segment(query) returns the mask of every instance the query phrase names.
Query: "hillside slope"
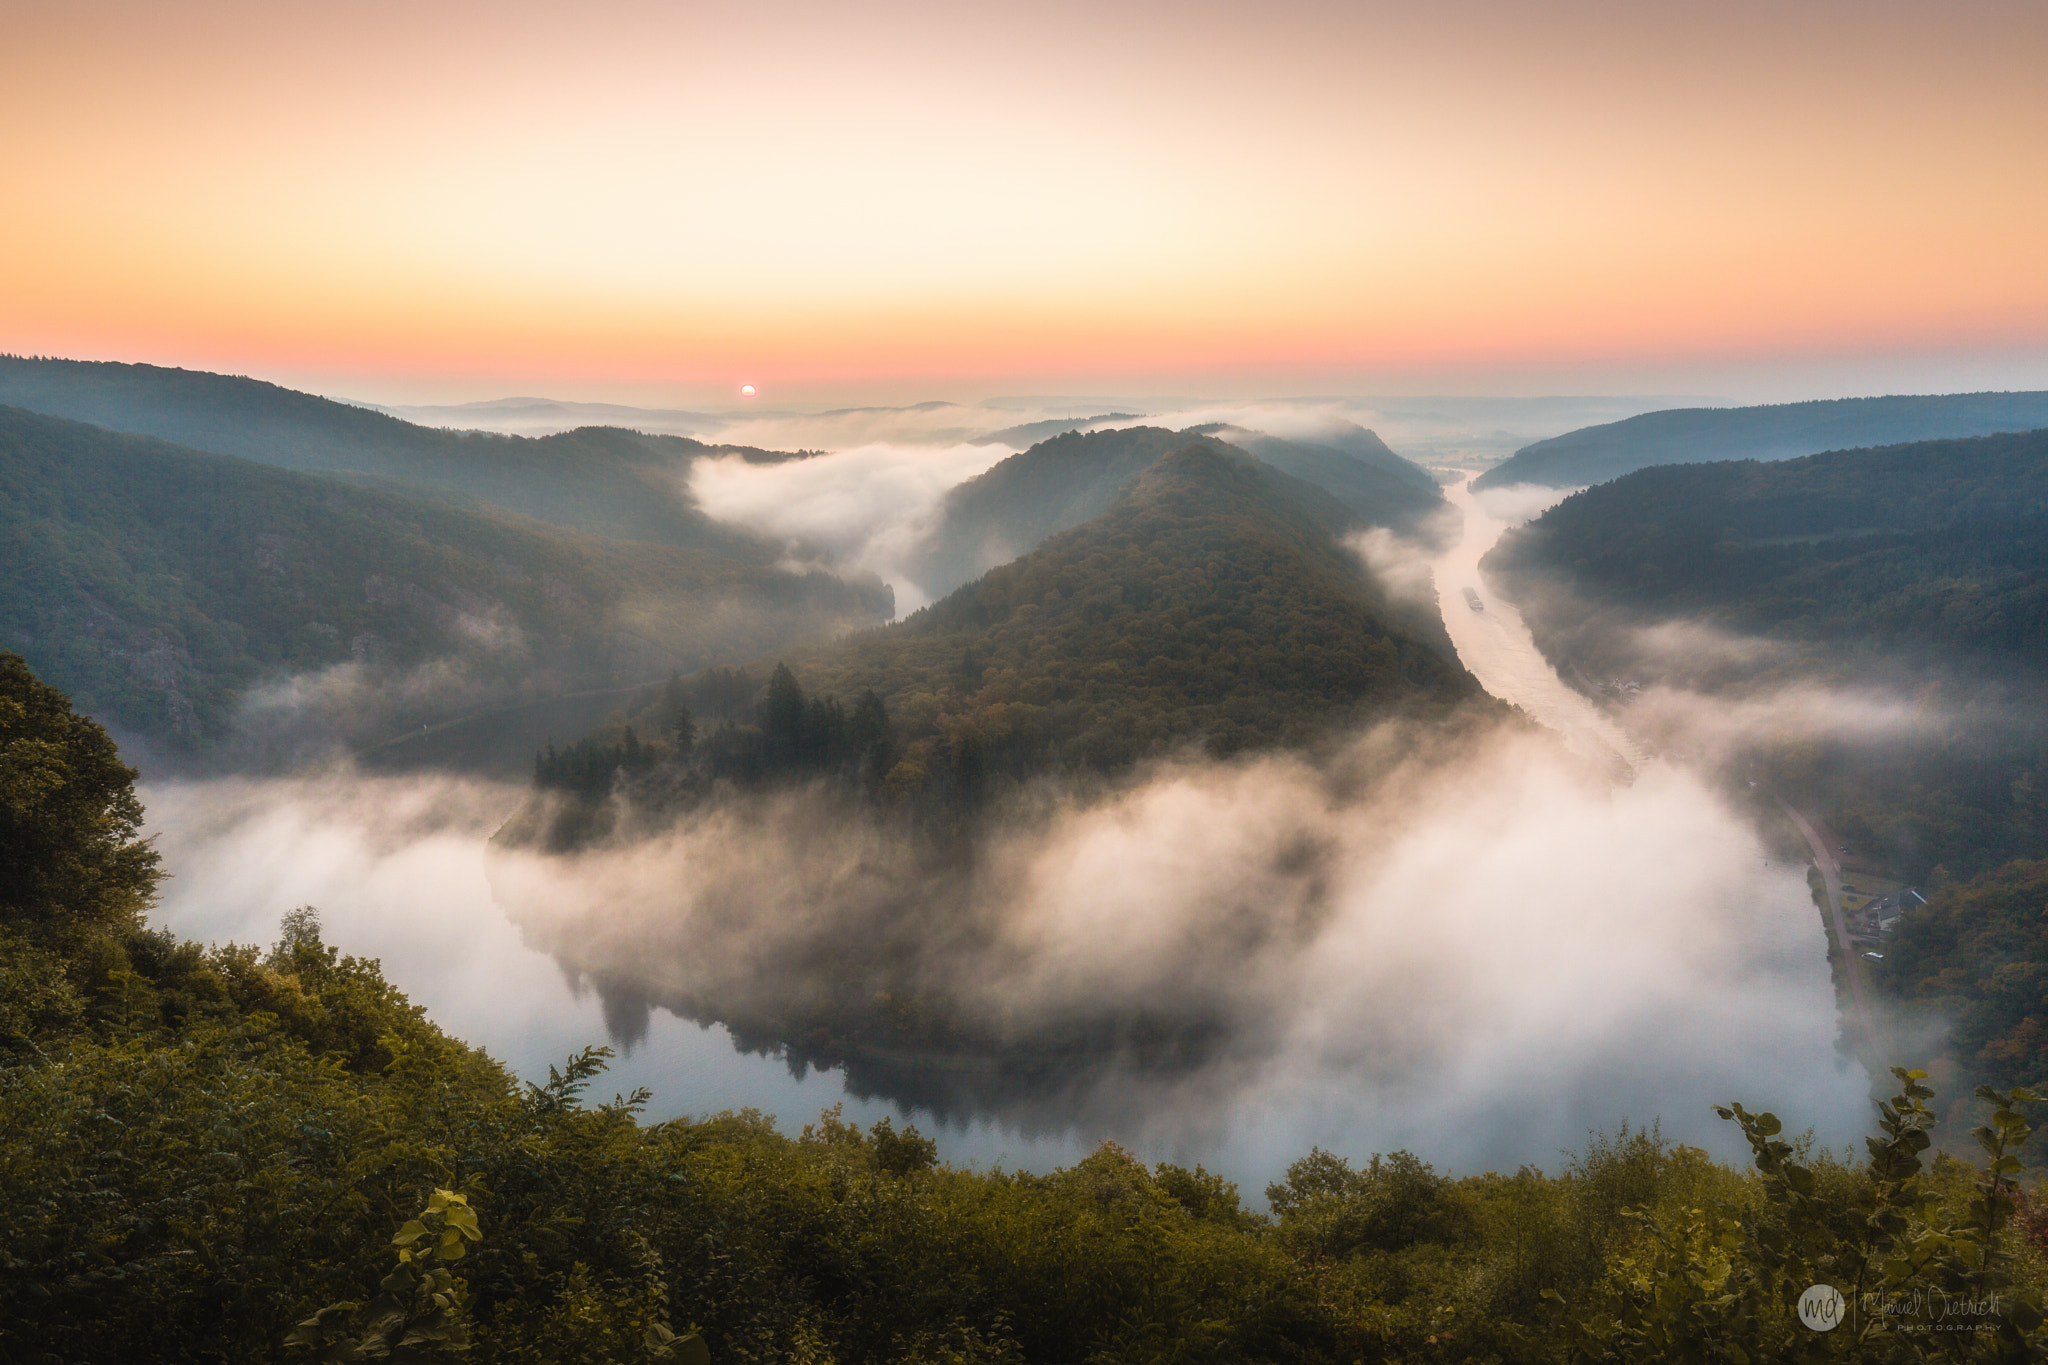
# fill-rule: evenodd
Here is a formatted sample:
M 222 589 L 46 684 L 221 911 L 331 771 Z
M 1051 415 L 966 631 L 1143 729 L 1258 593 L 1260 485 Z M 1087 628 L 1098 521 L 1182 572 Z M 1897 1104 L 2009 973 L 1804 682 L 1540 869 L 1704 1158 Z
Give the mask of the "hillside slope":
M 1659 465 L 1749 459 L 1773 461 L 1843 449 L 2024 431 L 2048 427 L 2048 392 L 1989 392 L 1969 394 L 1861 398 L 1734 408 L 1670 409 L 1585 428 L 1527 446 L 1474 482 L 1478 490 L 1524 483 L 1553 487 L 1599 484 L 1640 468 Z
M 226 740 L 253 685 L 353 664 L 389 685 L 364 690 L 355 720 L 371 727 L 423 723 L 487 702 L 536 697 L 753 655 L 807 634 L 887 618 L 887 589 L 851 586 L 824 575 L 802 577 L 676 546 L 610 542 L 510 515 L 489 515 L 0 407 L 0 649 L 18 650 L 39 672 L 130 732 L 198 749 Z
M 414 425 L 385 414 L 246 378 L 144 365 L 0 357 L 0 403 L 292 470 L 368 475 L 461 494 L 547 522 L 610 537 L 686 546 L 769 565 L 781 548 L 703 516 L 687 492 L 688 463 L 701 456 L 737 453 L 758 461 L 791 458 L 777 453 L 705 444 L 682 437 L 652 436 L 610 427 L 590 427 L 539 438 L 448 431 Z
M 1940 867 L 1963 876 L 2048 849 L 2048 431 L 1829 453 L 1776 463 L 1734 462 L 1641 470 L 1571 497 L 1502 540 L 1483 565 L 1521 609 L 1543 652 L 1568 675 L 1667 685 L 1733 705 L 1711 713 L 1729 726 L 1721 740 L 1751 775 L 1820 815 L 1859 856 L 1897 876 L 1923 879 Z
M 593 981 L 629 1039 L 652 1003 L 729 1028 L 737 1041 L 813 1065 L 846 1067 L 852 1084 L 940 1110 L 1057 1095 L 1114 1059 L 1171 1070 L 1201 1063 L 1228 1031 L 1208 1003 L 1152 1009 L 1108 1005 L 1054 1021 L 992 1021 L 926 969 L 949 951 L 979 952 L 975 879 L 999 873 L 992 845 L 1069 798 L 1084 802 L 1114 791 L 1136 765 L 1193 749 L 1217 758 L 1278 746 L 1314 752 L 1352 727 L 1399 716 L 1419 722 L 1410 734 L 1470 734 L 1468 722 L 1504 712 L 1458 664 L 1431 610 L 1392 603 L 1338 537 L 1356 518 L 1327 495 L 1216 442 L 1193 438 L 1141 471 L 1105 513 L 896 624 L 783 657 L 755 699 L 741 678 L 742 723 L 701 732 L 693 724 L 736 679 L 722 672 L 659 689 L 629 720 L 538 758 L 534 796 L 493 839 L 502 856 L 577 856 L 595 844 L 696 839 L 719 829 L 801 828 L 793 845 L 712 836 L 747 853 L 737 882 L 713 872 L 676 900 L 716 902 L 721 923 L 807 925 L 760 953 L 707 946 L 678 971 L 666 939 L 629 948 L 596 917 L 509 889 L 507 912 L 572 975 Z M 800 845 L 836 868 L 824 889 L 802 881 Z
M 1412 530 L 1422 516 L 1443 505 L 1440 493 L 1425 471 L 1409 466 L 1421 484 L 1330 448 L 1309 447 L 1230 427 L 1229 441 L 1200 428 L 1185 432 L 1141 426 L 1098 432 L 1061 434 L 1007 459 L 950 491 L 918 567 L 919 581 L 932 591 L 945 592 L 1023 554 L 1056 533 L 1076 527 L 1108 510 L 1127 484 L 1165 454 L 1197 442 L 1225 451 L 1238 436 L 1265 444 L 1268 463 L 1326 491 L 1365 525 Z
M 1155 459 L 1116 498 L 1109 510 L 897 624 L 789 658 L 809 690 L 849 698 L 870 689 L 883 699 L 906 741 L 930 744 L 934 764 L 959 743 L 1093 769 L 1115 769 L 1172 743 L 1199 738 L 1216 751 L 1306 739 L 1333 719 L 1410 704 L 1440 705 L 1477 696 L 1431 611 L 1392 603 L 1337 538 L 1355 519 L 1334 499 L 1213 440 L 1178 437 L 1179 446 Z
M 1284 439 L 1246 428 L 1218 425 L 1190 428 L 1241 448 L 1274 468 L 1323 489 L 1370 526 L 1384 526 L 1410 534 L 1420 530 L 1425 519 L 1447 506 L 1440 487 L 1426 471 L 1396 454 L 1368 430 L 1357 428 L 1352 450 L 1320 442 Z M 1357 450 L 1371 451 L 1370 458 Z
M 1648 619 L 1685 615 L 1731 631 L 1886 652 L 1967 659 L 1979 668 L 2048 672 L 2048 430 L 2039 432 L 1833 452 L 1778 462 L 1742 461 L 1645 469 L 1566 499 L 1534 522 L 1508 533 L 1485 563 L 1527 596 L 1544 579 L 1567 581 L 1572 592 L 1601 612 Z M 1600 629 L 1599 617 L 1588 616 L 1579 631 Z

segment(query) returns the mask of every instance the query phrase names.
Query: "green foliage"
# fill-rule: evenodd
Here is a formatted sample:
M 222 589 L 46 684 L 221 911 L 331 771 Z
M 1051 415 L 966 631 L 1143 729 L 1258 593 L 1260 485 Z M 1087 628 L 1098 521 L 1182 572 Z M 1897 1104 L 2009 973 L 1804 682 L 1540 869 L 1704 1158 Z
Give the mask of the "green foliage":
M 132 789 L 137 773 L 120 761 L 115 744 L 97 724 L 73 712 L 68 696 L 35 678 L 20 655 L 0 653 L 0 932 L 34 925 L 48 932 L 51 943 L 72 947 L 93 931 L 125 931 L 137 926 L 159 875 L 157 854 L 138 836 L 144 812 Z M 26 987 L 10 982 L 9 993 Z
M 462 1194 L 436 1188 L 418 1217 L 408 1221 L 391 1239 L 398 1263 L 379 1283 L 377 1295 L 365 1303 L 345 1302 L 332 1304 L 302 1322 L 285 1336 L 285 1345 L 312 1348 L 323 1365 L 345 1365 L 362 1360 L 387 1359 L 398 1365 L 413 1365 L 468 1351 L 470 1346 L 466 1283 L 454 1275 L 453 1267 L 467 1252 L 466 1243 L 483 1240 L 477 1217 Z
M 381 693 L 328 699 L 342 720 L 363 709 L 372 728 L 420 724 L 458 714 L 773 649 L 795 638 L 888 615 L 887 589 L 671 545 L 610 540 L 506 514 L 284 470 L 0 408 L 0 646 L 16 649 L 92 711 L 148 735 L 196 746 L 225 738 L 238 705 L 259 681 L 351 663 L 400 671 L 434 663 L 397 702 Z
M 1957 1209 L 1927 1184 L 1923 1159 L 1934 1119 L 1923 1072 L 1894 1068 L 1902 1091 L 1880 1106 L 1880 1134 L 1867 1140 L 1869 1159 L 1859 1179 L 1847 1187 L 1799 1157 L 1773 1114 L 1751 1114 L 1738 1104 L 1716 1108 L 1721 1117 L 1739 1123 L 1753 1151 L 1761 1206 L 1749 1217 L 1696 1207 L 1675 1218 L 1633 1210 L 1638 1233 L 1626 1255 L 1617 1259 L 1591 1315 L 1573 1318 L 1573 1359 L 1592 1361 L 1723 1361 L 1857 1359 L 1898 1362 L 1936 1358 L 2030 1361 L 2048 1349 L 2037 1276 L 2016 1275 L 2017 1249 L 2012 1235 L 2013 1179 L 2021 1169 L 2016 1152 L 2032 1131 L 2013 1106 L 2037 1098 L 2026 1092 L 1979 1091 L 1995 1112 L 1975 1136 L 1986 1154 L 1986 1171 Z M 1846 1322 L 1827 1334 L 1804 1326 L 1795 1315 L 1800 1296 L 1812 1285 L 1832 1285 L 1847 1303 Z
M 1970 1074 L 2000 1086 L 2026 1085 L 2048 1090 L 2048 859 L 2012 862 L 1965 883 L 1939 887 L 1925 904 L 1909 910 L 1888 942 L 1883 963 L 1871 964 L 1869 972 L 1882 989 L 1905 1005 L 1923 1007 L 1949 1023 L 1948 1045 Z
M 323 944 L 316 911 L 290 911 L 271 950 L 202 947 L 130 925 L 97 934 L 121 965 L 66 948 L 61 916 L 11 924 L 0 948 L 71 990 L 67 1004 L 19 1012 L 25 1034 L 0 1051 L 0 1362 L 422 1359 L 492 1362 L 821 1362 L 970 1365 L 1160 1361 L 1335 1365 L 1358 1360 L 1757 1360 L 1814 1357 L 2039 1359 L 2043 1265 L 2017 1223 L 2027 1093 L 1983 1091 L 1982 1176 L 1949 1159 L 1925 1166 L 1930 1091 L 1910 1072 L 1857 1170 L 1782 1139 L 1777 1119 L 1729 1106 L 1755 1150 L 1755 1173 L 1732 1172 L 1646 1132 L 1594 1138 L 1564 1172 L 1446 1178 L 1407 1152 L 1353 1163 L 1317 1150 L 1272 1190 L 1272 1221 L 1241 1209 L 1235 1188 L 1200 1168 L 1146 1167 L 1113 1143 L 1050 1175 L 952 1169 L 918 1130 L 883 1121 L 862 1132 L 834 1109 L 791 1139 L 754 1113 L 644 1124 L 645 1091 L 586 1106 L 610 1052 L 589 1048 L 525 1087 L 484 1054 L 444 1036 L 368 964 Z M 1790 1302 L 1816 1278 L 1848 1289 L 1999 1298 L 1985 1333 L 1917 1338 L 1892 1314 L 1819 1338 L 1796 1323 Z
M 1443 1243 L 1464 1240 L 1469 1211 L 1449 1197 L 1450 1182 L 1436 1175 L 1429 1165 L 1405 1150 L 1372 1158 L 1365 1169 L 1356 1170 L 1344 1159 L 1318 1149 L 1289 1167 L 1284 1182 L 1267 1187 L 1267 1199 L 1287 1239 L 1315 1259 L 1342 1259 L 1364 1250 L 1401 1251 L 1420 1242 Z

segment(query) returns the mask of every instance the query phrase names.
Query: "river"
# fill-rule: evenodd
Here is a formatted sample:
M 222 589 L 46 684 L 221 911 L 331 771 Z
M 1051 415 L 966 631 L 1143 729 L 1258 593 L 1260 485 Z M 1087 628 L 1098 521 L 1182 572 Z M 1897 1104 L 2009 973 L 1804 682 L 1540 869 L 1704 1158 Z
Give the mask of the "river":
M 1147 1157 L 1203 1161 L 1256 1191 L 1313 1142 L 1355 1155 L 1410 1144 L 1468 1165 L 1554 1164 L 1556 1150 L 1593 1127 L 1663 1114 L 1668 1134 L 1731 1154 L 1705 1103 L 1758 1095 L 1827 1139 L 1851 1132 L 1864 1085 L 1833 1058 L 1833 1002 L 1819 923 L 1795 869 L 1768 868 L 1748 827 L 1678 765 L 1658 761 L 1544 662 L 1516 611 L 1482 582 L 1477 563 L 1509 521 L 1460 486 L 1447 494 L 1465 515 L 1463 537 L 1432 564 L 1449 634 L 1464 664 L 1485 686 L 1589 754 L 1617 757 L 1637 773 L 1626 792 L 1546 806 L 1549 778 L 1537 773 L 1520 796 L 1479 791 L 1391 861 L 1419 863 L 1444 961 L 1467 964 L 1442 980 L 1449 995 L 1474 1001 L 1446 1042 L 1447 1089 L 1462 1097 L 1422 1127 L 1399 1128 L 1365 1081 L 1375 1066 L 1369 1044 L 1349 1072 L 1323 1070 L 1289 1087 L 1263 1076 L 1214 1122 L 1182 1139 L 1093 1130 L 1033 1137 L 987 1122 L 942 1128 L 941 1153 L 955 1163 L 1043 1170 L 1072 1163 L 1105 1136 L 1134 1140 Z M 158 921 L 199 940 L 269 943 L 286 909 L 318 905 L 330 943 L 382 962 L 386 975 L 449 1032 L 482 1046 L 529 1080 L 609 1033 L 602 1000 L 525 942 L 491 894 L 485 841 L 524 795 L 520 785 L 465 778 L 339 770 L 290 779 L 144 783 L 142 796 L 169 869 Z M 647 1086 L 654 1118 L 756 1108 L 791 1133 L 835 1103 L 862 1124 L 900 1111 L 884 1101 L 852 1099 L 836 1071 L 796 1073 L 775 1058 L 735 1051 L 728 1034 L 655 1010 L 644 1034 L 615 1063 L 600 1096 Z M 1484 842 L 1473 833 L 1490 803 L 1519 814 Z M 1396 923 L 1413 909 L 1397 896 L 1365 912 Z M 1466 606 L 1464 588 L 1481 594 L 1484 611 Z
M 1593 756 L 1618 759 L 1638 772 L 1655 757 L 1585 696 L 1565 683 L 1539 651 L 1518 610 L 1486 587 L 1478 563 L 1510 526 L 1540 510 L 1530 499 L 1490 498 L 1472 493 L 1469 482 L 1446 489 L 1446 497 L 1463 515 L 1462 535 L 1454 546 L 1431 562 L 1444 622 L 1461 661 L 1489 693 L 1516 705 L 1544 725 L 1560 733 L 1575 750 Z M 1464 600 L 1467 589 L 1478 595 L 1483 609 L 1473 610 Z M 1501 515 L 1502 503 L 1514 501 L 1514 519 Z

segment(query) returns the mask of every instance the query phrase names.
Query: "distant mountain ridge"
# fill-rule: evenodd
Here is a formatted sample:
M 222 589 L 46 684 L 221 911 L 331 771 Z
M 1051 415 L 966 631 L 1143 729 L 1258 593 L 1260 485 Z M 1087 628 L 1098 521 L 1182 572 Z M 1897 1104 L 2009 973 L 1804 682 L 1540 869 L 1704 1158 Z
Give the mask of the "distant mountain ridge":
M 359 725 L 422 724 L 465 710 L 743 659 L 806 635 L 886 619 L 894 608 L 882 584 L 850 585 L 824 574 L 802 576 L 673 545 L 611 541 L 502 512 L 486 513 L 0 406 L 0 649 L 21 653 L 42 674 L 127 731 L 186 750 L 205 750 L 228 739 L 252 687 L 358 664 L 387 683 L 336 703 L 334 739 L 363 739 Z
M 1552 487 L 1574 487 L 1602 483 L 1643 467 L 1743 459 L 1782 460 L 1829 451 L 2048 428 L 2048 391 L 2024 391 L 1838 399 L 1751 407 L 1667 409 L 1579 430 L 1528 445 L 1473 482 L 1478 490 L 1526 483 Z
M 597 426 L 536 438 L 437 429 L 253 379 L 146 365 L 0 356 L 0 403 L 286 469 L 394 480 L 479 500 L 554 524 L 605 536 L 703 549 L 763 565 L 776 562 L 782 547 L 704 516 L 688 492 L 687 467 L 698 457 L 737 454 L 760 462 L 794 457 L 779 453 Z

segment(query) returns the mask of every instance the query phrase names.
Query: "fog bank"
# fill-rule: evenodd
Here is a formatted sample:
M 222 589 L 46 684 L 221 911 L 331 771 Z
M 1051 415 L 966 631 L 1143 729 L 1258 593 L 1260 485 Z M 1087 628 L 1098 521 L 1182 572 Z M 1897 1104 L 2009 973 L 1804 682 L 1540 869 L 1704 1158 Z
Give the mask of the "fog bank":
M 1134 1019 L 1200 1040 L 1172 1066 L 1132 1051 L 1090 1057 L 1008 1102 L 1001 1083 L 979 1089 L 979 1103 L 1028 1129 L 1113 1135 L 1145 1152 L 1190 1154 L 1227 1170 L 1273 1170 L 1314 1143 L 1356 1154 L 1408 1145 L 1455 1169 L 1547 1163 L 1591 1128 L 1661 1120 L 1668 1134 L 1731 1156 L 1740 1146 L 1707 1107 L 1736 1097 L 1841 1142 L 1862 1128 L 1866 1077 L 1839 1058 L 1823 937 L 1800 869 L 1774 867 L 1741 816 L 1686 771 L 1659 764 L 1622 789 L 1541 734 L 1512 726 L 1453 747 L 1384 729 L 1364 736 L 1323 766 L 1280 755 L 1232 765 L 1169 764 L 1112 798 L 1042 807 L 991 833 L 964 881 L 932 876 L 878 822 L 858 820 L 817 793 L 786 793 L 763 805 L 714 809 L 658 839 L 563 859 L 500 851 L 489 871 L 506 911 L 567 966 L 639 1002 L 807 1019 L 820 1003 L 883 989 L 951 1002 L 969 1034 L 1029 1050 L 1075 1036 L 1115 1037 Z
M 910 572 L 946 491 L 1016 452 L 997 444 L 916 446 L 872 442 L 797 462 L 753 465 L 738 457 L 693 462 L 689 490 L 706 514 L 786 542 L 793 567 L 825 566 L 840 571 L 870 571 L 894 588 L 898 613 L 903 616 L 930 602 L 932 595 Z

